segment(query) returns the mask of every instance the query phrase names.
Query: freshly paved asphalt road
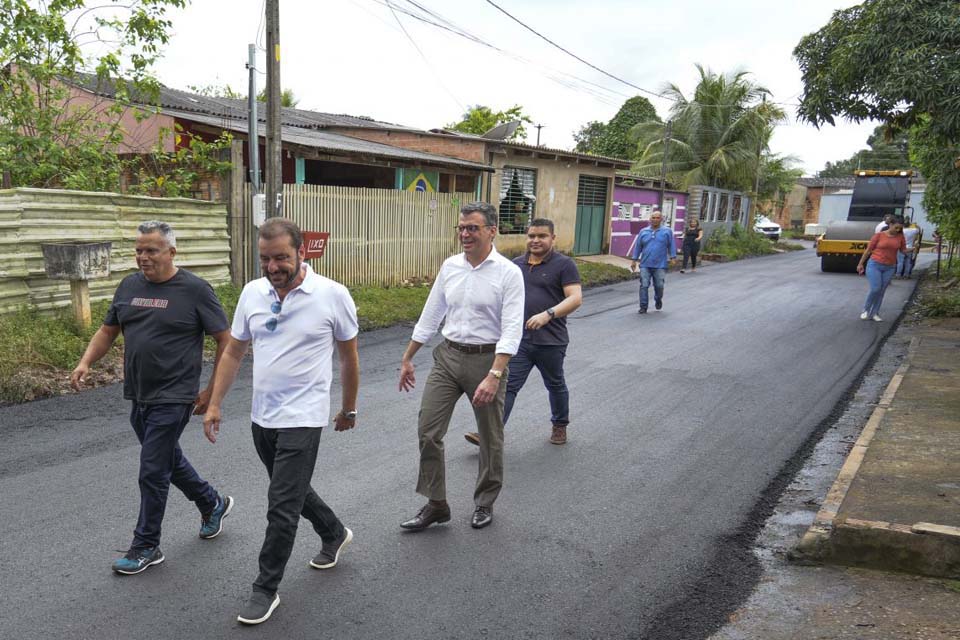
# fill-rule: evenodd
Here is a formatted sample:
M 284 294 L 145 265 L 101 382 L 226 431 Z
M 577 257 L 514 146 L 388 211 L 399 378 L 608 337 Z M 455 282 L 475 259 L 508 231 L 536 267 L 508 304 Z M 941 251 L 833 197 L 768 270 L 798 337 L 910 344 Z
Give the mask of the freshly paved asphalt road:
M 894 281 L 886 297 L 883 324 L 858 320 L 867 282 L 853 275 L 822 274 L 811 250 L 668 275 L 664 312 L 638 316 L 634 282 L 593 290 L 571 324 L 572 341 L 567 360 L 573 421 L 567 446 L 550 446 L 546 395 L 535 373 L 521 394 L 508 429 L 505 484 L 491 527 L 477 532 L 469 527 L 477 451 L 461 438 L 473 420 L 465 399 L 455 414 L 447 442 L 451 523 L 416 534 L 402 533 L 397 526 L 423 504 L 414 491 L 417 464 L 416 417 L 421 389 L 407 395 L 397 392 L 397 368 L 410 328 L 385 330 L 361 336 L 362 383 L 357 430 L 324 433 L 314 485 L 356 535 L 334 571 L 312 571 L 307 565 L 320 541 L 304 522 L 280 591 L 282 604 L 267 625 L 243 629 L 234 620 L 253 580 L 265 522 L 266 476 L 254 452 L 248 428 L 249 368 L 229 395 L 224 427 L 216 446 L 204 441 L 198 419 L 190 424 L 181 445 L 202 474 L 237 501 L 224 533 L 213 541 L 197 539 L 199 518 L 193 506 L 172 489 L 164 526 L 165 563 L 135 577 L 115 577 L 108 565 L 128 545 L 137 510 L 138 444 L 127 422 L 128 407 L 116 386 L 0 410 L 0 603 L 0 636 L 19 640 L 57 638 L 699 638 L 718 626 L 731 601 L 746 595 L 758 574 L 746 537 L 773 481 L 833 410 L 888 332 L 913 287 L 913 281 Z M 431 361 L 425 352 L 416 359 L 421 386 Z

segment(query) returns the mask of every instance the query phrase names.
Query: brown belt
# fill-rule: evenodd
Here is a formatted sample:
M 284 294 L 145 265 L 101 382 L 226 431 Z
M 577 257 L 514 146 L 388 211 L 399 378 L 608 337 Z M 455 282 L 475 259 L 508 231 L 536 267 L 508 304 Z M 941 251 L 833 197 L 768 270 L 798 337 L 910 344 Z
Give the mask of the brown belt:
M 491 344 L 475 345 L 458 343 L 448 339 L 444 339 L 447 345 L 454 349 L 465 353 L 474 354 L 480 354 L 493 353 L 496 348 L 496 344 Z

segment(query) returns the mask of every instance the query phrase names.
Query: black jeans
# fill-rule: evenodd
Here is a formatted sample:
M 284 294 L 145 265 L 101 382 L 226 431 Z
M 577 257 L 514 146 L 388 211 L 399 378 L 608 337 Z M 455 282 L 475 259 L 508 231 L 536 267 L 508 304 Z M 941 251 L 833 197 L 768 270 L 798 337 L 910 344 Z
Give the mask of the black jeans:
M 511 358 L 504 409 L 504 424 L 508 420 L 516 397 L 534 366 L 540 371 L 546 390 L 547 388 L 551 412 L 551 421 L 554 426 L 566 426 L 569 422 L 569 393 L 565 382 L 563 366 L 567 345 L 534 345 L 522 339 L 517 354 Z
M 692 264 L 692 268 L 695 269 L 696 267 L 697 256 L 700 249 L 700 243 L 696 242 L 690 243 L 684 242 L 682 249 L 683 251 L 683 257 L 682 268 L 686 269 L 688 262 L 688 257 Z
M 301 514 L 311 523 L 324 542 L 333 542 L 344 533 L 343 524 L 311 487 L 310 482 L 315 466 L 322 428 L 294 428 L 268 429 L 252 423 L 252 432 L 255 448 L 270 477 L 268 496 L 267 527 L 259 558 L 259 575 L 252 588 L 272 595 L 276 592 L 292 550 Z
M 159 545 L 163 518 L 170 484 L 175 486 L 205 514 L 216 506 L 217 493 L 195 470 L 181 450 L 178 440 L 190 418 L 193 404 L 143 404 L 133 401 L 130 422 L 141 444 L 139 478 L 141 497 L 140 510 L 132 548 L 147 548 Z

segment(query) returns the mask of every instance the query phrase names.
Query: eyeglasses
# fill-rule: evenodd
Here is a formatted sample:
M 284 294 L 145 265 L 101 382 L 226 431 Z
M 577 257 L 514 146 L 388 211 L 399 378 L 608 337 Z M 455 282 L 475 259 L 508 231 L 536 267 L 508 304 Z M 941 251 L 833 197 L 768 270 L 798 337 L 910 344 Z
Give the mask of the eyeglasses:
M 473 234 L 478 232 L 481 228 L 491 226 L 485 224 L 481 225 L 471 224 L 465 225 L 459 225 L 453 228 L 459 233 L 463 233 L 465 232 Z
M 265 326 L 267 330 L 271 332 L 275 331 L 278 325 L 279 317 L 271 317 L 266 321 Z M 271 305 L 270 309 L 272 313 L 277 314 L 281 312 L 282 307 L 282 303 L 278 301 L 274 301 Z

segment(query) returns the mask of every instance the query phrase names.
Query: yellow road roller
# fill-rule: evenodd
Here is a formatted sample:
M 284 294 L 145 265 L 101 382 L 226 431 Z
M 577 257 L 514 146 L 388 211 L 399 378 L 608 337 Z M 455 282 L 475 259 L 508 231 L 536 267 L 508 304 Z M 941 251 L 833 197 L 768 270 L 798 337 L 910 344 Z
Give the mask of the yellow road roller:
M 821 271 L 826 272 L 846 272 L 855 273 L 860 258 L 879 224 L 887 213 L 900 217 L 906 217 L 912 171 L 908 170 L 885 171 L 871 170 L 859 170 L 855 172 L 855 184 L 846 221 L 831 223 L 817 241 L 816 254 L 821 260 Z

